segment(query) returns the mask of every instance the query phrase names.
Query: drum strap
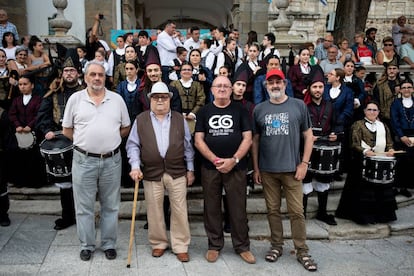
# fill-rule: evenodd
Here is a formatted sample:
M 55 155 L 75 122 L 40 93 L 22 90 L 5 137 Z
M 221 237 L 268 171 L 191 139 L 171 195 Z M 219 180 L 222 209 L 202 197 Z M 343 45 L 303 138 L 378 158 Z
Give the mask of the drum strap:
M 385 152 L 386 144 L 386 133 L 384 125 L 382 122 L 377 121 L 376 123 L 377 123 L 376 142 L 376 146 L 375 144 L 374 151 L 377 152 Z
M 374 147 L 372 149 L 374 152 L 381 153 L 385 152 L 386 144 L 386 134 L 385 127 L 383 123 L 379 121 L 377 121 L 375 122 L 376 132 L 376 143 Z M 361 147 L 365 149 L 371 149 L 371 148 L 365 141 L 361 140 Z
M 322 99 L 320 107 L 321 106 L 319 114 L 317 109 L 314 105 L 313 103 L 309 105 L 309 109 L 311 114 L 312 122 L 313 126 L 317 126 L 322 128 L 322 135 L 327 134 L 329 133 L 331 128 L 330 124 L 332 116 L 332 105 Z

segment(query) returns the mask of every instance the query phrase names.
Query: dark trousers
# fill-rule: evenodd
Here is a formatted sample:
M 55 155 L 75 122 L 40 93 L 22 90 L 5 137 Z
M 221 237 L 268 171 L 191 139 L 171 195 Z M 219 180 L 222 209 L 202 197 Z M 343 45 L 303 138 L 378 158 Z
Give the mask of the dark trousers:
M 222 189 L 224 187 L 229 205 L 229 218 L 231 226 L 231 235 L 234 251 L 239 253 L 250 250 L 250 243 L 248 235 L 248 231 L 246 207 L 246 170 L 232 171 L 226 174 L 221 173 L 215 169 L 211 170 L 202 167 L 201 172 L 204 197 L 204 223 L 205 229 L 208 239 L 208 246 L 210 250 L 221 250 L 224 245 L 223 222 L 221 201 L 222 203 Z
M 6 216 L 9 209 L 9 199 L 8 195 L 7 186 L 8 180 L 7 182 L 6 171 L 7 173 L 5 166 L 6 166 L 5 153 L 2 151 L 0 151 L 0 221 L 2 218 L 2 216 Z

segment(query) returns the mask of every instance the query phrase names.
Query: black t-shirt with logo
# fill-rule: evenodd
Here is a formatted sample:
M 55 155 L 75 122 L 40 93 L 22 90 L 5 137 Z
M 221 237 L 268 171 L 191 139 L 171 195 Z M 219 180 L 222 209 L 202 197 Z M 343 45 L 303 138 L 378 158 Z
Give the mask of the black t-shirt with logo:
M 197 119 L 195 132 L 203 132 L 205 135 L 204 140 L 211 151 L 217 156 L 221 158 L 231 158 L 235 154 L 241 143 L 242 139 L 242 132 L 251 130 L 251 125 L 247 110 L 237 103 L 232 102 L 230 105 L 224 108 L 218 108 L 212 103 L 205 105 L 197 114 Z M 203 164 L 208 169 L 215 169 L 215 165 L 203 157 Z M 236 168 L 237 169 L 246 169 L 247 165 L 245 158 L 242 158 Z

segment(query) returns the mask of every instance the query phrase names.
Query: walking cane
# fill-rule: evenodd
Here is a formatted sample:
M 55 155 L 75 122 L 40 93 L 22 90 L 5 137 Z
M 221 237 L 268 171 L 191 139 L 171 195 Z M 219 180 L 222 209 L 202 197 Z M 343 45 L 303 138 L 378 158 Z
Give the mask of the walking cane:
M 129 247 L 127 264 L 127 268 L 130 268 L 131 258 L 133 245 L 135 228 L 135 219 L 136 213 L 137 201 L 138 193 L 139 181 L 143 177 L 139 178 L 140 179 L 136 181 L 135 180 L 134 197 L 133 201 L 132 218 L 130 230 L 130 234 Z

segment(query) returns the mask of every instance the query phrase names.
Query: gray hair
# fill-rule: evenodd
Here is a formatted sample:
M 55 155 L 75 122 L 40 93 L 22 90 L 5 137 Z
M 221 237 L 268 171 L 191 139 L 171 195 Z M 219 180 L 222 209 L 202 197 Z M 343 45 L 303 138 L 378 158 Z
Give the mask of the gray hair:
M 96 61 L 93 60 L 91 61 L 86 64 L 85 71 L 85 75 L 87 75 L 89 70 L 89 67 L 92 65 L 97 65 L 104 69 L 105 72 L 105 68 L 103 64 L 103 63 Z

